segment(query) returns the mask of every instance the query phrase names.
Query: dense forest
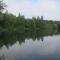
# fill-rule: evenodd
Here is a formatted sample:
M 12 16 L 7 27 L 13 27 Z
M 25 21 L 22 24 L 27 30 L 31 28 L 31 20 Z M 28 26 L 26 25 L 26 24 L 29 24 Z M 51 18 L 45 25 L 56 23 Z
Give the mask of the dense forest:
M 4 14 L 3 11 L 4 10 L 6 6 L 3 2 L 4 1 L 0 1 L 0 32 L 19 32 L 23 33 L 28 31 L 31 32 L 35 32 L 42 31 L 42 30 L 46 32 L 46 31 L 49 32 L 47 31 L 59 30 L 60 28 L 60 21 L 46 20 L 44 20 L 43 16 L 39 17 L 39 15 L 36 19 L 36 17 L 29 18 L 25 18 L 25 16 L 20 14 L 19 12 L 18 16 L 13 15 L 12 13 L 8 13 L 8 12 L 7 10 Z

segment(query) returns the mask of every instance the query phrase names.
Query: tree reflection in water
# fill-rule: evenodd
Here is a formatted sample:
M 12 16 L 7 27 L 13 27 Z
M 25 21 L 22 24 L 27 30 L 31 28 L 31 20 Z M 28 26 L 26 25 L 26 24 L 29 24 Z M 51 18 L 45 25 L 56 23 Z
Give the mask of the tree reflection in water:
M 11 47 L 15 42 L 16 44 L 16 40 L 17 42 L 18 40 L 20 45 L 25 42 L 26 39 L 29 39 L 27 40 L 32 39 L 34 42 L 37 38 L 38 42 L 40 39 L 43 43 L 44 37 L 45 36 L 50 36 L 59 34 L 60 33 L 56 32 L 54 30 L 52 31 L 47 32 L 43 31 L 39 31 L 31 32 L 28 31 L 24 33 L 15 33 L 17 32 L 13 33 L 9 33 L 11 32 L 7 33 L 6 32 L 0 33 L 0 49 L 4 44 L 8 49 L 9 44 Z
M 5 60 L 5 58 L 3 54 L 1 57 L 0 55 L 0 60 Z

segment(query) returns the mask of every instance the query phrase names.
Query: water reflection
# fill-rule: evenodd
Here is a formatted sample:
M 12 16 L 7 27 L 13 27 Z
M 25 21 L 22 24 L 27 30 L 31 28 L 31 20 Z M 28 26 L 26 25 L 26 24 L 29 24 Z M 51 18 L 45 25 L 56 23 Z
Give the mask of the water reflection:
M 37 31 L 39 32 L 34 32 L 36 33 L 32 32 L 20 33 L 4 33 L 6 32 L 0 33 L 0 49 L 4 44 L 8 49 L 9 44 L 10 45 L 12 46 L 15 42 L 16 44 L 16 41 L 19 41 L 20 46 L 21 44 L 24 43 L 25 43 L 25 39 L 29 39 L 27 40 L 32 39 L 33 41 L 38 40 L 38 41 L 41 40 L 43 42 L 45 36 L 49 36 L 58 35 L 60 34 L 56 32 L 52 33 L 53 32 L 47 32 Z
M 0 34 L 0 54 L 4 55 L 5 59 L 8 60 L 46 60 L 44 59 L 49 60 L 54 60 L 52 59 L 57 60 L 57 59 L 60 60 L 60 42 L 59 38 L 60 40 L 60 35 L 55 32 L 55 33 L 48 32 L 50 33 L 48 33 L 44 32 L 46 33 L 41 32 L 33 33 L 29 32 L 31 33 L 27 32 L 28 33 L 4 33 Z

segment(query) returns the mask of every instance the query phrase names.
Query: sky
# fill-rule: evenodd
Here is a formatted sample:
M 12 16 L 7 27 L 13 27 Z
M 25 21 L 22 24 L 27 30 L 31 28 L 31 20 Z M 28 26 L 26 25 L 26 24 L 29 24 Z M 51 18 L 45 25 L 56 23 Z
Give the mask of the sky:
M 6 10 L 9 10 L 7 11 L 16 15 L 18 15 L 20 13 L 25 16 L 25 17 L 30 18 L 34 16 L 36 17 L 39 16 L 44 16 L 44 20 L 45 19 L 53 20 L 51 19 L 56 20 L 60 20 L 60 0 L 4 0 L 7 6 Z

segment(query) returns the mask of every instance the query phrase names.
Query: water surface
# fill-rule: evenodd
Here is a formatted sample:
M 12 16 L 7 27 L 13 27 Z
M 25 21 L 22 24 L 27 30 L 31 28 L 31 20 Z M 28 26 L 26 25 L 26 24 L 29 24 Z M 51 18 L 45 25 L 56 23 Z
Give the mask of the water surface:
M 2 36 L 0 38 L 0 44 L 1 42 L 0 47 L 0 56 L 4 55 L 2 56 L 5 57 L 5 60 L 60 60 L 60 35 L 56 35 L 48 36 L 50 35 L 46 36 L 40 36 L 40 38 L 34 37 L 36 38 L 30 38 L 32 37 L 28 38 L 24 38 L 26 37 L 22 38 L 22 34 L 21 37 L 19 34 L 20 38 L 17 36 L 17 39 L 15 35 L 14 37 L 10 39 L 10 37 L 7 35 L 4 36 L 3 34 L 3 36 L 4 38 L 2 38 Z M 12 37 L 11 34 L 10 36 Z M 3 39 L 4 39 L 5 40 L 1 40 Z M 8 38 L 6 37 L 8 36 Z M 11 40 L 8 40 L 9 39 Z

